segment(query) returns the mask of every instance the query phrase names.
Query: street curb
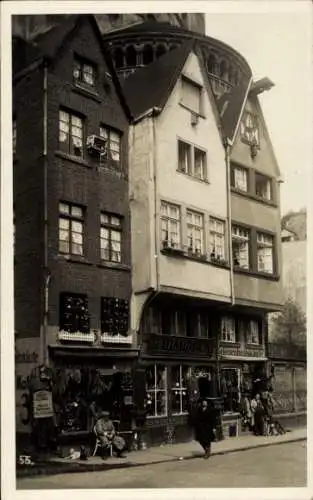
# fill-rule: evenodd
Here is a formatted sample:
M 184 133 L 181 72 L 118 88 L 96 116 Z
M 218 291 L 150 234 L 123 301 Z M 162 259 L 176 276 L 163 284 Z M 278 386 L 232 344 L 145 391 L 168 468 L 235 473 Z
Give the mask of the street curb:
M 150 461 L 145 463 L 124 463 L 108 464 L 104 463 L 98 464 L 84 464 L 78 463 L 66 464 L 62 464 L 58 467 L 56 466 L 39 469 L 21 469 L 16 471 L 16 477 L 17 479 L 21 478 L 39 476 L 45 475 L 46 476 L 70 473 L 89 472 L 93 472 L 136 467 L 145 467 L 149 465 L 155 465 L 168 462 L 179 461 L 181 457 L 173 456 L 166 459 Z M 247 445 L 244 447 L 239 447 L 227 450 L 216 451 L 212 451 L 211 457 L 212 456 L 222 455 L 264 447 L 287 444 L 297 442 L 306 441 L 308 437 L 300 437 L 284 441 Z M 189 460 L 197 458 L 201 458 L 202 454 L 183 457 L 183 460 Z

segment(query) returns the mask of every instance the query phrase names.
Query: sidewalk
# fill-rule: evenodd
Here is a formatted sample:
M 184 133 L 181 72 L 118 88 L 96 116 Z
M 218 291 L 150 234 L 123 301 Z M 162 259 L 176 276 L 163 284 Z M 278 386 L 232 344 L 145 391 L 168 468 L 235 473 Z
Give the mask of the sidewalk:
M 35 475 L 45 475 L 105 470 L 109 470 L 118 468 L 137 467 L 179 460 L 186 460 L 199 457 L 203 455 L 200 445 L 195 441 L 191 441 L 186 443 L 181 443 L 170 445 L 168 444 L 154 447 L 144 450 L 131 452 L 124 458 L 111 457 L 104 461 L 99 456 L 91 457 L 85 462 L 79 460 L 72 460 L 54 457 L 45 462 L 37 463 L 33 466 L 24 467 L 18 466 L 16 473 L 17 477 L 27 477 Z M 306 440 L 307 436 L 307 432 L 306 428 L 298 428 L 279 436 L 268 437 L 248 435 L 231 438 L 227 438 L 222 441 L 212 444 L 212 455 L 219 455 L 261 447 Z

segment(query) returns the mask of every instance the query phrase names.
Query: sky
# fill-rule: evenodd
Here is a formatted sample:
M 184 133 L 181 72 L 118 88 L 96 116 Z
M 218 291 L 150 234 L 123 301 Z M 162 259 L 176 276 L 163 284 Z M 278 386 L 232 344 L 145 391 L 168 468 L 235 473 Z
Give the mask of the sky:
M 312 51 L 311 31 L 312 19 L 308 12 L 299 10 L 298 12 L 228 13 L 206 13 L 206 34 L 230 45 L 244 56 L 251 68 L 255 80 L 267 76 L 275 83 L 275 87 L 260 95 L 260 101 L 284 182 L 281 186 L 281 210 L 283 214 L 290 210 L 297 210 L 306 206 L 307 185 L 312 179 L 309 173 L 312 168 Z

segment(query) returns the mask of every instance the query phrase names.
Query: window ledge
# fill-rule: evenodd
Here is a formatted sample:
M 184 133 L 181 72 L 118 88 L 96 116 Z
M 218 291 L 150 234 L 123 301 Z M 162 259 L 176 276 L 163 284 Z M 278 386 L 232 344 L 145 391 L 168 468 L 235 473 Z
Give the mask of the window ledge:
M 193 175 L 187 173 L 179 169 L 176 169 L 177 173 L 181 174 L 189 178 L 198 182 L 206 184 L 210 184 L 209 180 L 207 178 L 205 179 L 201 179 Z
M 101 101 L 101 99 L 98 93 L 92 88 L 85 87 L 85 86 L 79 83 L 74 83 L 72 89 L 75 92 L 85 96 L 91 98 L 100 103 Z
M 220 344 L 221 347 L 226 346 L 233 345 L 231 346 L 237 347 L 241 347 L 241 343 L 236 341 L 235 342 L 233 341 L 221 340 L 220 342 L 221 346 Z
M 280 277 L 279 275 L 265 273 L 259 272 L 254 271 L 241 268 L 235 266 L 234 268 L 234 272 L 236 273 L 249 275 L 249 276 L 258 278 L 263 279 L 263 278 L 272 281 L 279 281 Z
M 276 208 L 278 207 L 277 203 L 272 200 L 268 200 L 248 192 L 238 189 L 234 187 L 231 187 L 231 192 L 235 194 L 252 200 L 262 204 L 270 206 Z
M 83 257 L 75 256 L 77 255 L 65 254 L 60 254 L 59 252 L 58 256 L 59 260 L 63 260 L 68 262 L 82 264 L 91 266 L 92 264 L 93 263 L 89 261 Z
M 161 248 L 161 250 L 160 250 L 162 254 L 177 258 L 183 258 L 194 261 L 202 263 L 211 265 L 215 267 L 226 269 L 230 269 L 230 266 L 228 262 L 222 263 L 224 262 L 212 261 L 208 258 L 206 254 L 203 254 L 199 256 L 197 254 L 193 254 L 186 251 L 181 248 L 177 249 L 167 248 Z
M 83 158 L 65 153 L 59 150 L 56 150 L 55 153 L 56 156 L 61 158 L 81 165 L 89 168 L 93 168 L 92 167 L 89 162 L 83 159 Z
M 121 263 L 112 262 L 108 261 L 100 261 L 102 262 L 98 264 L 98 267 L 102 268 L 106 268 L 115 269 L 123 271 L 129 271 L 131 270 L 131 266 Z
M 193 114 L 203 119 L 207 118 L 206 117 L 206 116 L 198 111 L 196 111 L 192 109 L 187 106 L 182 102 L 179 102 L 179 105 L 183 108 L 187 110 Z

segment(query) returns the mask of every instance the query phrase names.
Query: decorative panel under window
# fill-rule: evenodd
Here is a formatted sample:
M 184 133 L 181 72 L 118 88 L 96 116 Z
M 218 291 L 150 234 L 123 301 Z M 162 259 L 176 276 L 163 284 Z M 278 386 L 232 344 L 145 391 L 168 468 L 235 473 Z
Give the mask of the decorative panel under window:
M 60 300 L 60 325 L 61 329 L 72 333 L 79 332 L 88 333 L 90 329 L 90 321 L 88 309 L 88 300 L 86 296 L 82 296 L 66 294 L 62 294 Z

